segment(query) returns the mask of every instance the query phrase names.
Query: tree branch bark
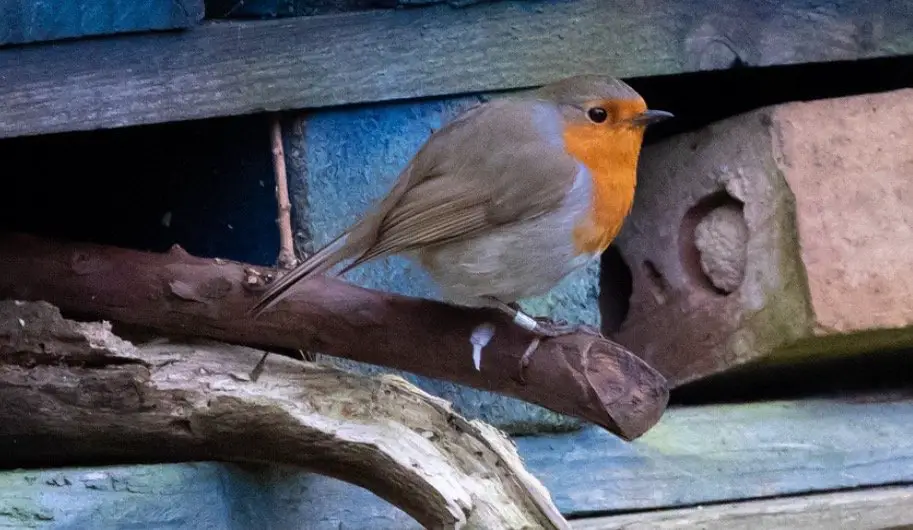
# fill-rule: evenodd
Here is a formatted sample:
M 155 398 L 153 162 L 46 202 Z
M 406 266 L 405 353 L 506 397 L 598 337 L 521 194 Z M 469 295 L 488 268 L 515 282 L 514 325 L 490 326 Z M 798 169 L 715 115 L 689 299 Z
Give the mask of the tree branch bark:
M 224 260 L 192 257 L 179 248 L 159 254 L 84 243 L 64 242 L 18 234 L 0 234 L 0 298 L 49 301 L 63 310 L 152 328 L 163 334 L 197 336 L 256 347 L 314 351 L 388 367 L 507 395 L 562 413 L 590 421 L 629 441 L 640 436 L 659 420 L 669 399 L 665 379 L 638 357 L 612 341 L 583 332 L 542 341 L 525 372 L 526 385 L 516 380 L 517 364 L 532 337 L 495 311 L 466 309 L 442 303 L 364 289 L 332 278 L 318 278 L 301 284 L 289 297 L 256 320 L 245 315 L 274 271 Z M 470 338 L 474 329 L 486 322 L 495 325 L 494 337 L 484 349 L 479 372 L 474 367 Z
M 448 403 L 423 392 L 396 375 L 364 376 L 272 355 L 262 378 L 255 383 L 245 375 L 261 351 L 200 340 L 183 345 L 160 340 L 136 345 L 112 335 L 109 324 L 66 321 L 51 304 L 4 301 L 0 303 L 0 446 L 3 468 L 204 460 L 293 464 L 361 486 L 403 509 L 427 528 L 513 529 L 518 528 L 569 529 L 541 484 L 525 470 L 510 440 L 489 425 L 454 414 Z

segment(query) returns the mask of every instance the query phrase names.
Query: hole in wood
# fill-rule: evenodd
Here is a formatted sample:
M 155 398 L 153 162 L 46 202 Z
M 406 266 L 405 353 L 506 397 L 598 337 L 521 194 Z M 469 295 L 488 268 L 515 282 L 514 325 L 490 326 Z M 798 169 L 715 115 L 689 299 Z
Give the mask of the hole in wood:
M 728 295 L 738 289 L 744 277 L 748 232 L 743 210 L 744 204 L 724 191 L 720 190 L 702 198 L 685 215 L 680 226 L 679 237 L 679 252 L 684 272 L 692 285 L 711 293 L 722 296 Z
M 600 289 L 599 299 L 603 333 L 608 335 L 618 332 L 626 319 L 630 308 L 630 301 L 633 291 L 633 279 L 631 270 L 618 248 L 613 244 L 604 252 L 601 260 Z

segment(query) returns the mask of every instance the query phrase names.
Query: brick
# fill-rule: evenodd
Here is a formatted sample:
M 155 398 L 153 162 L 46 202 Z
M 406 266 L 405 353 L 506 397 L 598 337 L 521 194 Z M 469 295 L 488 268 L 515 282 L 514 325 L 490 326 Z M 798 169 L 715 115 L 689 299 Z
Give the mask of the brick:
M 149 0 L 145 1 L 125 0 L 72 0 L 68 1 L 28 0 L 0 0 L 0 45 L 28 43 L 142 31 L 187 28 L 198 24 L 204 17 L 204 0 Z
M 391 188 L 398 174 L 432 131 L 476 101 L 475 96 L 336 109 L 310 113 L 306 118 L 303 141 L 289 140 L 290 188 L 297 231 L 302 233 L 296 242 L 300 250 L 313 251 L 331 240 L 353 223 Z M 428 392 L 451 401 L 462 414 L 488 422 L 510 433 L 525 433 L 571 429 L 583 425 L 580 421 L 515 399 L 437 380 L 396 372 Z M 571 322 L 599 326 L 599 264 L 595 262 L 566 279 L 546 295 L 521 301 L 521 306 L 534 316 L 547 316 Z M 403 258 L 394 257 L 361 266 L 343 276 L 346 280 L 365 287 L 407 295 L 439 300 L 439 292 L 425 272 Z M 331 359 L 335 365 L 365 373 L 388 370 L 341 359 Z
M 913 90 L 787 104 L 759 109 L 656 144 L 644 149 L 634 210 L 616 243 L 634 279 L 630 310 L 616 337 L 678 385 L 752 362 L 789 362 L 913 345 L 913 273 L 913 135 Z

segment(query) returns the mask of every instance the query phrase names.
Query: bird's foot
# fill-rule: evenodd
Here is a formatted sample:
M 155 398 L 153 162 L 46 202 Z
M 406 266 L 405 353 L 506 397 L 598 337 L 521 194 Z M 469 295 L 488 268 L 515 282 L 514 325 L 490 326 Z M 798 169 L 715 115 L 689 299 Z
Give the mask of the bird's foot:
M 536 318 L 536 330 L 532 331 L 541 337 L 549 337 L 551 338 L 570 334 L 575 332 L 579 326 L 570 324 L 565 321 L 555 321 L 542 318 Z
M 595 327 L 583 324 L 570 324 L 564 321 L 553 321 L 546 319 L 536 319 L 536 328 L 532 332 L 535 336 L 521 357 L 518 364 L 518 379 L 521 384 L 526 384 L 525 375 L 525 371 L 529 364 L 533 353 L 537 350 L 543 338 L 554 338 L 579 332 L 604 337 Z

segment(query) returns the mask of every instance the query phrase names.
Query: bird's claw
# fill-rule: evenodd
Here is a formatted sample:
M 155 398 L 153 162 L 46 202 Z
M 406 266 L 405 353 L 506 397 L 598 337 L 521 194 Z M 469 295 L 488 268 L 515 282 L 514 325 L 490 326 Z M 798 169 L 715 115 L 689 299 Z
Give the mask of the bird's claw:
M 526 385 L 525 371 L 529 364 L 532 355 L 539 346 L 543 338 L 553 338 L 578 332 L 603 338 L 605 338 L 601 332 L 596 328 L 592 326 L 584 324 L 570 324 L 565 321 L 553 321 L 546 319 L 536 319 L 537 323 L 537 329 L 533 332 L 535 336 L 521 357 L 518 364 L 518 374 L 517 379 L 522 384 Z

